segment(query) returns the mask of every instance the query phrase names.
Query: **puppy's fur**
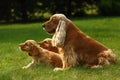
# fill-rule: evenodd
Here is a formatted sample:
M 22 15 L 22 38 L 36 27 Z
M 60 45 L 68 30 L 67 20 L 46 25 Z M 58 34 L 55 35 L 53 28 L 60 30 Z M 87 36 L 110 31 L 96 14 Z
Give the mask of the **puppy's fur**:
M 27 52 L 28 52 L 29 56 L 31 56 L 33 60 L 32 61 L 32 62 L 28 64 L 28 65 L 23 67 L 23 69 L 25 69 L 31 67 L 31 66 L 41 62 L 45 62 L 46 64 L 51 65 L 55 67 L 62 67 L 62 64 L 61 55 L 60 55 L 57 53 L 50 51 L 49 51 L 46 49 L 44 49 L 37 45 L 37 43 L 33 40 L 29 40 L 25 41 L 24 43 L 22 43 L 19 45 L 21 50 Z
M 115 55 L 110 49 L 99 42 L 95 40 L 88 36 L 79 29 L 63 14 L 55 14 L 49 18 L 51 19 L 47 21 L 43 24 L 43 26 L 48 33 L 53 34 L 52 41 L 52 45 L 55 46 L 60 47 L 62 48 L 64 52 L 63 61 L 63 66 L 62 68 L 58 68 L 55 70 L 63 70 L 70 67 L 75 66 L 79 64 L 83 64 L 92 68 L 100 67 L 104 65 L 106 65 L 112 63 L 116 63 L 117 60 Z
M 59 48 L 54 46 L 52 46 L 52 39 L 51 38 L 47 38 L 43 40 L 44 41 L 39 42 L 40 47 L 41 47 L 50 51 L 57 53 L 59 53 Z

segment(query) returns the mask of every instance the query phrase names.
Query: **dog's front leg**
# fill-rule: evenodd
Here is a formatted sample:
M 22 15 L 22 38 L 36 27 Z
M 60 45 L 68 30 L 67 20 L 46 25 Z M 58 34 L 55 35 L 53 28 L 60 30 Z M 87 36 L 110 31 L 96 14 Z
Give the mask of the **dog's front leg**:
M 53 71 L 62 71 L 66 70 L 70 68 L 67 63 L 66 59 L 63 57 L 62 60 L 62 64 L 63 64 L 62 68 L 60 68 L 57 67 L 56 69 L 55 67 Z
M 27 66 L 23 66 L 22 69 L 26 69 L 36 64 L 36 61 L 33 59 L 31 63 L 30 62 Z

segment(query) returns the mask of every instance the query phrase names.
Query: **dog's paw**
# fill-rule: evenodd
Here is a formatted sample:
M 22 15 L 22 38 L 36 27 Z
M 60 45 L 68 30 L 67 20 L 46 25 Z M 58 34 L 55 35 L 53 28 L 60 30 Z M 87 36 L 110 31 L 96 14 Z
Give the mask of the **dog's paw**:
M 26 69 L 30 67 L 27 66 L 23 66 L 22 69 Z
M 68 69 L 66 68 L 67 69 L 61 68 L 54 68 L 53 72 L 54 71 L 63 71 Z
M 103 66 L 99 65 L 95 65 L 93 66 L 90 67 L 94 69 L 97 68 L 103 68 Z
M 61 71 L 63 69 L 61 68 L 54 68 L 53 72 L 54 71 Z

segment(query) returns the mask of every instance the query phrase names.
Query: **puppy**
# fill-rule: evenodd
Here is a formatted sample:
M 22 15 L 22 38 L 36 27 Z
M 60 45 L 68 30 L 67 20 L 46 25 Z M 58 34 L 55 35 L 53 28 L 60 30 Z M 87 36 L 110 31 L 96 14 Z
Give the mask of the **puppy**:
M 57 53 L 59 53 L 59 51 L 58 47 L 53 47 L 52 44 L 52 39 L 48 38 L 44 39 L 43 41 L 39 42 L 40 47 L 41 47 L 50 51 Z
M 25 41 L 25 42 L 20 44 L 19 46 L 22 51 L 28 52 L 28 55 L 32 57 L 32 59 L 33 59 L 31 63 L 30 63 L 26 66 L 23 67 L 23 69 L 26 69 L 38 63 L 43 62 L 44 62 L 48 65 L 56 67 L 62 67 L 62 64 L 61 55 L 58 54 L 54 52 L 50 51 L 49 51 L 46 49 L 44 49 L 37 45 L 37 43 L 33 40 L 29 40 Z

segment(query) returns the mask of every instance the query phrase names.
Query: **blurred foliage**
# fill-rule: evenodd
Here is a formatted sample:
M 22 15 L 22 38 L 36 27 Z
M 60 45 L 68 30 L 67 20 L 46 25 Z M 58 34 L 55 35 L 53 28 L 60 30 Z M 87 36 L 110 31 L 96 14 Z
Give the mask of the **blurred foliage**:
M 39 21 L 47 18 L 51 16 L 52 14 L 57 13 L 62 13 L 68 16 L 68 17 L 72 17 L 90 15 L 99 15 L 116 16 L 116 15 L 119 16 L 120 14 L 120 9 L 119 11 L 120 5 L 120 0 L 58 0 L 60 1 L 56 0 L 1 0 L 0 5 L 0 22 L 18 22 L 16 21 L 27 22 L 36 20 L 40 20 Z
M 120 15 L 120 0 L 101 0 L 99 1 L 98 2 L 99 12 L 101 15 L 114 16 L 118 15 L 116 16 Z

